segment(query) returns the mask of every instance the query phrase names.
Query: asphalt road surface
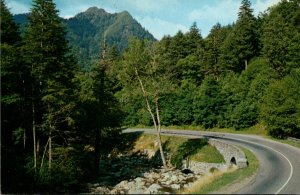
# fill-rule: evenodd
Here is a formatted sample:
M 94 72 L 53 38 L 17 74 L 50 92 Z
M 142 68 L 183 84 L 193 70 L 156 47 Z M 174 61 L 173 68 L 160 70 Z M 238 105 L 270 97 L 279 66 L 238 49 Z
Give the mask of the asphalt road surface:
M 235 192 L 239 194 L 300 194 L 300 149 L 286 144 L 284 144 L 253 135 L 245 135 L 225 133 L 183 130 L 162 130 L 162 134 L 186 137 L 210 137 L 225 142 L 244 147 L 248 149 L 255 154 L 260 163 L 259 171 L 254 180 L 244 187 Z M 134 132 L 143 131 L 146 133 L 156 133 L 156 131 L 152 129 L 127 129 L 122 132 Z

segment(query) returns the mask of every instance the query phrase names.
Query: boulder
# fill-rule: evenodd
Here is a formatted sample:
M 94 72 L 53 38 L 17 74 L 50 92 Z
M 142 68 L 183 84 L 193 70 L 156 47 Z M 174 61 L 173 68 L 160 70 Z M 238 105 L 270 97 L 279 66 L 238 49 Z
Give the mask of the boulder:
M 152 194 L 157 194 L 159 190 L 159 189 L 163 188 L 159 185 L 157 184 L 153 184 L 148 187 L 148 191 Z
M 108 188 L 104 187 L 97 187 L 94 191 L 94 193 L 101 194 L 110 194 L 110 190 Z
M 122 181 L 118 184 L 115 186 L 118 188 L 123 188 L 128 189 L 128 182 L 129 181 L 125 180 L 123 181 Z
M 171 179 L 173 182 L 177 182 L 178 180 L 178 176 L 177 175 L 173 175 L 172 174 Z
M 180 189 L 180 185 L 176 184 L 172 184 L 171 187 L 172 188 L 176 190 L 179 190 Z
M 168 186 L 173 183 L 172 182 L 171 180 L 170 180 L 168 180 L 163 183 Z

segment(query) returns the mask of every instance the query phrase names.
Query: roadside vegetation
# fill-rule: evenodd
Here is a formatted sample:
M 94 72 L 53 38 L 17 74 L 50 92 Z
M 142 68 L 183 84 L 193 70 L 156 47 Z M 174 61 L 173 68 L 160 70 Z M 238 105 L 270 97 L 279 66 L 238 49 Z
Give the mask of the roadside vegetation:
M 228 172 L 223 173 L 216 171 L 218 172 L 213 172 L 212 175 L 206 177 L 203 181 L 199 181 L 199 183 L 194 185 L 192 188 L 182 192 L 184 194 L 190 193 L 193 194 L 197 194 L 220 193 L 232 193 L 242 187 L 244 181 L 253 177 L 254 177 L 258 170 L 259 166 L 259 162 L 253 153 L 252 153 L 248 150 L 244 148 L 241 148 L 244 152 L 247 158 L 248 162 L 249 163 L 247 167 L 242 169 L 233 169 L 228 171 Z M 234 186 L 234 188 L 231 187 Z

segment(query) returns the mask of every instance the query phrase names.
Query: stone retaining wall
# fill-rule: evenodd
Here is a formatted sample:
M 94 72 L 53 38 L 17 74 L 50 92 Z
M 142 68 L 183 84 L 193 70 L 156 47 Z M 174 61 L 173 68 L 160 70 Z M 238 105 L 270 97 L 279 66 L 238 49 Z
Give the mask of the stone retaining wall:
M 221 171 L 225 171 L 230 167 L 226 164 L 222 163 L 207 163 L 195 161 L 188 161 L 188 164 L 186 160 L 184 161 L 183 162 L 183 167 L 184 169 L 188 169 L 192 171 L 193 173 L 197 174 L 201 174 L 205 175 L 214 171 L 214 169 L 217 169 Z

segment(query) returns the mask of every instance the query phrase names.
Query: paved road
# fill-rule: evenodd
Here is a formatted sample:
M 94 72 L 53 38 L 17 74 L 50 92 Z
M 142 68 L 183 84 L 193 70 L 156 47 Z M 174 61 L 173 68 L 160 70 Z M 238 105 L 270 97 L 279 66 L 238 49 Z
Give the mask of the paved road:
M 300 194 L 300 149 L 284 144 L 266 139 L 259 136 L 251 135 L 246 135 L 223 133 L 183 130 L 163 130 L 161 134 L 169 134 L 177 136 L 202 137 L 206 136 L 247 148 L 255 154 L 260 163 L 259 171 L 255 179 L 250 184 L 234 193 L 243 194 Z M 155 133 L 155 130 L 145 129 L 138 130 L 136 129 L 128 129 L 123 132 L 145 131 L 147 133 Z

